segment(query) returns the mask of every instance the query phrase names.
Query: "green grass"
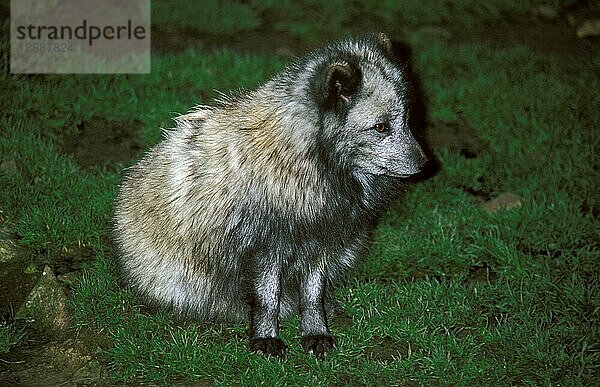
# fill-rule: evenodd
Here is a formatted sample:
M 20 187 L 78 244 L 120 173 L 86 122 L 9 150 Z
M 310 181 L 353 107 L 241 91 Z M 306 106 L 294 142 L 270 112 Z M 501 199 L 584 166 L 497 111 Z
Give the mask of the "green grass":
M 17 345 L 22 342 L 25 334 L 22 330 L 4 323 L 0 323 L 0 354 L 8 352 L 13 346 Z
M 82 169 L 71 156 L 60 152 L 64 136 L 75 131 L 78 123 L 98 116 L 114 122 L 141 121 L 138 138 L 146 147 L 160 140 L 159 127 L 171 126 L 170 118 L 198 103 L 208 103 L 216 90 L 252 88 L 282 68 L 286 61 L 276 56 L 245 56 L 229 50 L 205 54 L 192 48 L 182 53 L 153 57 L 151 75 L 77 76 L 7 76 L 6 66 L 0 77 L 5 92 L 0 100 L 0 146 L 2 161 L 15 159 L 18 169 L 0 172 L 0 212 L 22 247 L 39 252 L 38 265 L 59 251 L 84 245 L 97 255 L 70 298 L 76 325 L 103 333 L 112 341 L 110 371 L 116 382 L 206 381 L 218 384 L 451 384 L 529 384 L 594 385 L 600 380 L 600 338 L 598 327 L 600 310 L 598 192 L 600 105 L 600 82 L 592 65 L 600 63 L 597 50 L 590 62 L 515 46 L 492 50 L 485 42 L 449 43 L 423 35 L 408 35 L 427 100 L 430 121 L 466 121 L 490 146 L 473 160 L 447 150 L 437 152 L 444 167 L 436 177 L 416 185 L 386 215 L 378 229 L 368 258 L 336 296 L 349 324 L 336 320 L 332 328 L 339 341 L 339 350 L 320 363 L 299 349 L 298 317 L 283 323 L 282 337 L 290 346 L 286 361 L 271 361 L 248 353 L 244 325 L 208 326 L 176 321 L 167 313 L 146 313 L 131 293 L 117 286 L 112 250 L 108 242 L 111 207 L 122 164 Z M 393 30 L 394 15 L 402 14 L 407 24 L 420 25 L 459 21 L 467 26 L 509 14 L 525 14 L 531 5 L 522 2 L 453 2 L 460 12 L 448 12 L 448 2 L 432 2 L 429 13 L 421 2 L 407 2 L 401 10 L 391 1 L 369 15 L 394 7 L 396 13 L 381 15 L 384 29 Z M 288 29 L 309 42 L 317 39 L 310 14 L 282 19 L 281 11 L 295 4 L 252 3 L 219 5 L 226 16 L 228 6 L 248 13 L 238 17 L 240 30 L 253 28 L 269 18 L 279 21 L 275 29 Z M 463 187 L 482 187 L 493 195 L 508 191 L 522 196 L 523 207 L 488 214 L 479 208 Z M 324 36 L 337 36 L 358 11 L 372 7 L 367 0 L 350 9 L 324 11 L 322 17 L 333 14 Z M 14 328 L 3 325 L 0 331 L 0 353 L 16 341 Z M 179 12 L 158 21 L 188 28 Z M 473 267 L 482 267 L 491 272 L 490 281 L 473 279 Z M 226 35 L 240 32 L 224 25 Z
M 285 31 L 304 40 L 313 43 L 338 36 L 340 32 L 358 27 L 362 30 L 377 31 L 381 30 L 397 32 L 418 26 L 443 24 L 450 26 L 457 23 L 461 25 L 491 21 L 505 14 L 527 14 L 538 1 L 533 0 L 517 2 L 509 2 L 497 0 L 483 2 L 474 0 L 439 1 L 435 0 L 413 1 L 386 1 L 374 0 L 352 1 L 337 0 L 325 2 L 314 0 L 300 2 L 289 0 L 280 1 L 270 0 L 255 0 L 250 2 L 266 20 L 274 20 L 273 26 L 276 30 Z
M 246 4 L 229 0 L 223 1 L 211 0 L 200 2 L 185 2 L 170 0 L 152 2 L 152 23 L 168 30 L 184 29 L 193 32 L 216 36 L 229 36 L 256 28 L 261 25 L 261 20 L 256 10 Z

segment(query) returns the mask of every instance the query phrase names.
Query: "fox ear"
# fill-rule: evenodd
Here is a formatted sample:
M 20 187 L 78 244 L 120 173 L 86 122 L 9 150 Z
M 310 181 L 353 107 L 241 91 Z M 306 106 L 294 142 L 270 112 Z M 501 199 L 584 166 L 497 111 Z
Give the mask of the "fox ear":
M 352 98 L 357 91 L 359 87 L 361 79 L 361 74 L 358 67 L 344 60 L 339 60 L 326 65 L 322 72 L 320 84 L 320 95 L 321 103 L 326 108 L 342 108 L 346 106 L 351 102 Z

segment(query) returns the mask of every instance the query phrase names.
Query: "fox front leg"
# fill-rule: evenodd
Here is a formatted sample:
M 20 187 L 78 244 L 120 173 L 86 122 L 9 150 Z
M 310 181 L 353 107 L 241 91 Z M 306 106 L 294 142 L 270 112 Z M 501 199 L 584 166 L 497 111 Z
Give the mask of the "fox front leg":
M 278 337 L 278 320 L 281 289 L 280 278 L 280 269 L 274 264 L 272 267 L 252 273 L 248 291 L 248 301 L 250 309 L 250 351 L 258 353 L 268 357 L 275 357 L 282 358 L 285 354 L 286 347 L 282 340 Z
M 325 357 L 331 350 L 337 348 L 337 341 L 331 334 L 328 328 L 324 302 L 325 289 L 326 285 L 326 273 L 322 270 L 312 270 L 303 279 L 300 284 L 300 302 L 301 324 L 300 328 L 302 336 L 300 342 L 301 346 L 308 352 L 321 359 Z

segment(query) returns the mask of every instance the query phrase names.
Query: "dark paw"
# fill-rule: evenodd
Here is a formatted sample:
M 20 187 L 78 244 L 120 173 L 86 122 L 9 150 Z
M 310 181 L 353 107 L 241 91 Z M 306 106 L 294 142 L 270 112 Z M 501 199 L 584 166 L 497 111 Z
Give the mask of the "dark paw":
M 309 335 L 301 337 L 300 342 L 301 346 L 309 353 L 315 355 L 318 359 L 323 359 L 328 353 L 337 348 L 337 340 L 333 336 L 321 335 Z
M 282 340 L 276 337 L 274 338 L 254 338 L 250 339 L 250 351 L 253 352 L 258 353 L 267 357 L 272 357 L 283 358 L 285 354 L 286 347 Z

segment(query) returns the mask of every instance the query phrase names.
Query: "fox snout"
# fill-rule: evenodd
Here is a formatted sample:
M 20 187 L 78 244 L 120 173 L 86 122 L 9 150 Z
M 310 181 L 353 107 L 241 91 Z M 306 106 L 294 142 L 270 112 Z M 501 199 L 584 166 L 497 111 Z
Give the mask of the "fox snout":
M 383 168 L 387 171 L 385 174 L 396 177 L 405 178 L 416 174 L 424 170 L 428 160 L 423 149 L 410 132 L 406 131 L 396 138 L 395 143 L 390 143 L 390 148 L 385 152 L 386 154 L 382 161 L 384 162 Z
M 425 169 L 425 167 L 429 161 L 429 160 L 422 148 L 415 140 L 414 143 L 410 146 L 407 158 L 408 170 L 409 170 L 408 175 L 413 175 L 418 173 Z

